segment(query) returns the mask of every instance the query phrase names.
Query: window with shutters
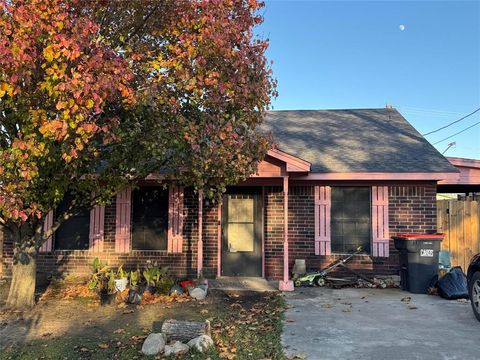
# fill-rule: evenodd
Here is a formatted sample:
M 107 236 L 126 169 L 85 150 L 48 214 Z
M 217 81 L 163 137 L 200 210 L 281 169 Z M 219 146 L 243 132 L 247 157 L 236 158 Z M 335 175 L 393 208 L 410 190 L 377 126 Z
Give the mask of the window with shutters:
M 141 187 L 132 191 L 132 250 L 167 250 L 168 224 L 168 217 L 169 203 L 168 199 L 169 191 L 161 187 L 147 186 Z
M 86 209 L 78 209 L 68 220 L 64 221 L 56 231 L 54 235 L 54 246 L 55 250 L 89 250 L 90 213 L 90 210 Z M 64 199 L 58 206 L 55 212 L 57 213 L 61 213 L 67 210 L 71 200 L 70 196 L 66 195 Z
M 371 191 L 370 187 L 331 187 L 331 249 L 332 253 L 349 253 L 355 251 L 360 245 L 366 253 L 370 253 L 371 249 L 371 236 L 372 232 L 371 219 Z

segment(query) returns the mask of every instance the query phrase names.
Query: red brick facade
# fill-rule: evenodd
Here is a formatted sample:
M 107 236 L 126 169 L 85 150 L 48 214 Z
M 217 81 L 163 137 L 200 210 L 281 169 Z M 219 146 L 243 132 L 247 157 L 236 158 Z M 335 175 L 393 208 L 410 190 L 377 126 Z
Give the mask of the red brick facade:
M 170 254 L 165 251 L 133 251 L 128 254 L 115 254 L 115 201 L 105 208 L 105 227 L 104 250 L 101 254 L 87 251 L 56 251 L 46 254 L 40 254 L 38 258 L 38 272 L 45 274 L 71 273 L 81 275 L 88 275 L 93 258 L 98 257 L 113 266 L 120 264 L 129 269 L 143 267 L 148 260 L 157 262 L 163 266 L 168 266 L 173 274 L 179 277 L 196 276 L 197 259 L 198 197 L 191 191 L 186 189 L 184 204 L 184 231 L 183 252 L 179 254 Z M 424 182 L 424 183 L 399 185 L 395 184 L 389 186 L 389 215 L 390 236 L 403 232 L 417 232 L 436 231 L 436 182 Z M 298 186 L 294 185 L 290 187 L 289 198 L 289 251 L 290 269 L 296 259 L 306 259 L 308 268 L 320 269 L 333 261 L 336 256 L 315 256 L 314 241 L 314 189 L 312 185 Z M 282 187 L 264 187 L 264 261 L 265 277 L 271 279 L 280 279 L 283 274 L 283 197 Z M 207 277 L 216 277 L 218 268 L 218 233 L 219 215 L 218 208 L 207 201 L 204 206 L 203 217 L 203 241 L 204 245 L 203 274 Z M 390 241 L 390 258 L 373 258 L 369 256 L 358 256 L 348 265 L 365 273 L 386 274 L 398 274 L 398 254 Z M 3 247 L 3 276 L 8 275 L 11 270 L 12 245 L 6 241 Z
M 389 186 L 389 224 L 390 236 L 394 236 L 400 233 L 423 233 L 436 230 L 436 182 L 421 184 L 397 185 Z M 314 224 L 313 220 L 314 206 L 314 200 L 313 187 L 294 187 L 289 190 L 289 254 L 290 268 L 292 267 L 296 259 L 306 259 L 307 268 L 321 269 L 336 260 L 339 256 L 316 256 L 314 245 Z M 386 258 L 376 258 L 364 255 L 357 256 L 349 263 L 349 267 L 365 274 L 377 274 L 388 275 L 399 274 L 399 263 L 398 254 L 391 239 L 390 244 L 390 256 Z

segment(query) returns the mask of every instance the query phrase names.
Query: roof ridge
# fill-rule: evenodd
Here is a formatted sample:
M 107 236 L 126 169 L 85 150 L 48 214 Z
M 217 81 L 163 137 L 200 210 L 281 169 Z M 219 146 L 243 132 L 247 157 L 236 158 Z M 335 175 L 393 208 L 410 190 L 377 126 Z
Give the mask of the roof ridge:
M 347 108 L 327 109 L 292 109 L 268 110 L 268 112 L 286 112 L 293 111 L 297 112 L 306 111 L 349 111 L 366 110 L 370 110 L 368 111 L 375 110 L 394 110 L 398 112 L 399 111 L 395 108 L 387 108 L 384 107 L 380 108 Z

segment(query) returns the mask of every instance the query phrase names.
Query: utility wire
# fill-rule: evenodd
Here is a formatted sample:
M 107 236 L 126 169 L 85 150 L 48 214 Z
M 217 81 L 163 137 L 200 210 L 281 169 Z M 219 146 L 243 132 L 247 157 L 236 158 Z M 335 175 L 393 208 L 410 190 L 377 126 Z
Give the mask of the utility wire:
M 451 111 L 436 109 L 430 109 L 420 108 L 408 106 L 401 106 L 400 108 L 403 110 L 407 111 L 433 113 L 445 114 L 456 115 L 461 115 L 464 113 L 462 112 L 455 111 Z
M 477 109 L 465 116 L 444 126 L 430 132 L 423 134 L 422 135 L 422 136 L 426 136 L 437 132 L 446 128 L 463 120 L 474 114 L 479 111 L 480 111 L 480 108 L 477 108 Z
M 480 121 L 479 121 L 468 127 L 456 133 L 441 140 L 434 143 L 432 144 L 435 145 L 439 143 L 449 139 L 466 131 L 474 127 L 475 126 L 480 124 Z M 477 111 L 480 110 L 479 108 Z

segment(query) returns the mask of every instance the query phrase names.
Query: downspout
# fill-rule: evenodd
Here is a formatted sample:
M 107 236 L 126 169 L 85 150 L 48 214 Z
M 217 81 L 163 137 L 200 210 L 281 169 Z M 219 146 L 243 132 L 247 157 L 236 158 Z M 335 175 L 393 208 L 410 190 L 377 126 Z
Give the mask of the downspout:
M 284 291 L 293 291 L 294 289 L 293 282 L 289 278 L 289 259 L 288 236 L 288 197 L 289 179 L 286 175 L 283 179 L 283 184 L 284 206 L 284 257 L 283 261 L 284 265 L 283 274 L 283 279 L 279 283 L 279 290 Z

